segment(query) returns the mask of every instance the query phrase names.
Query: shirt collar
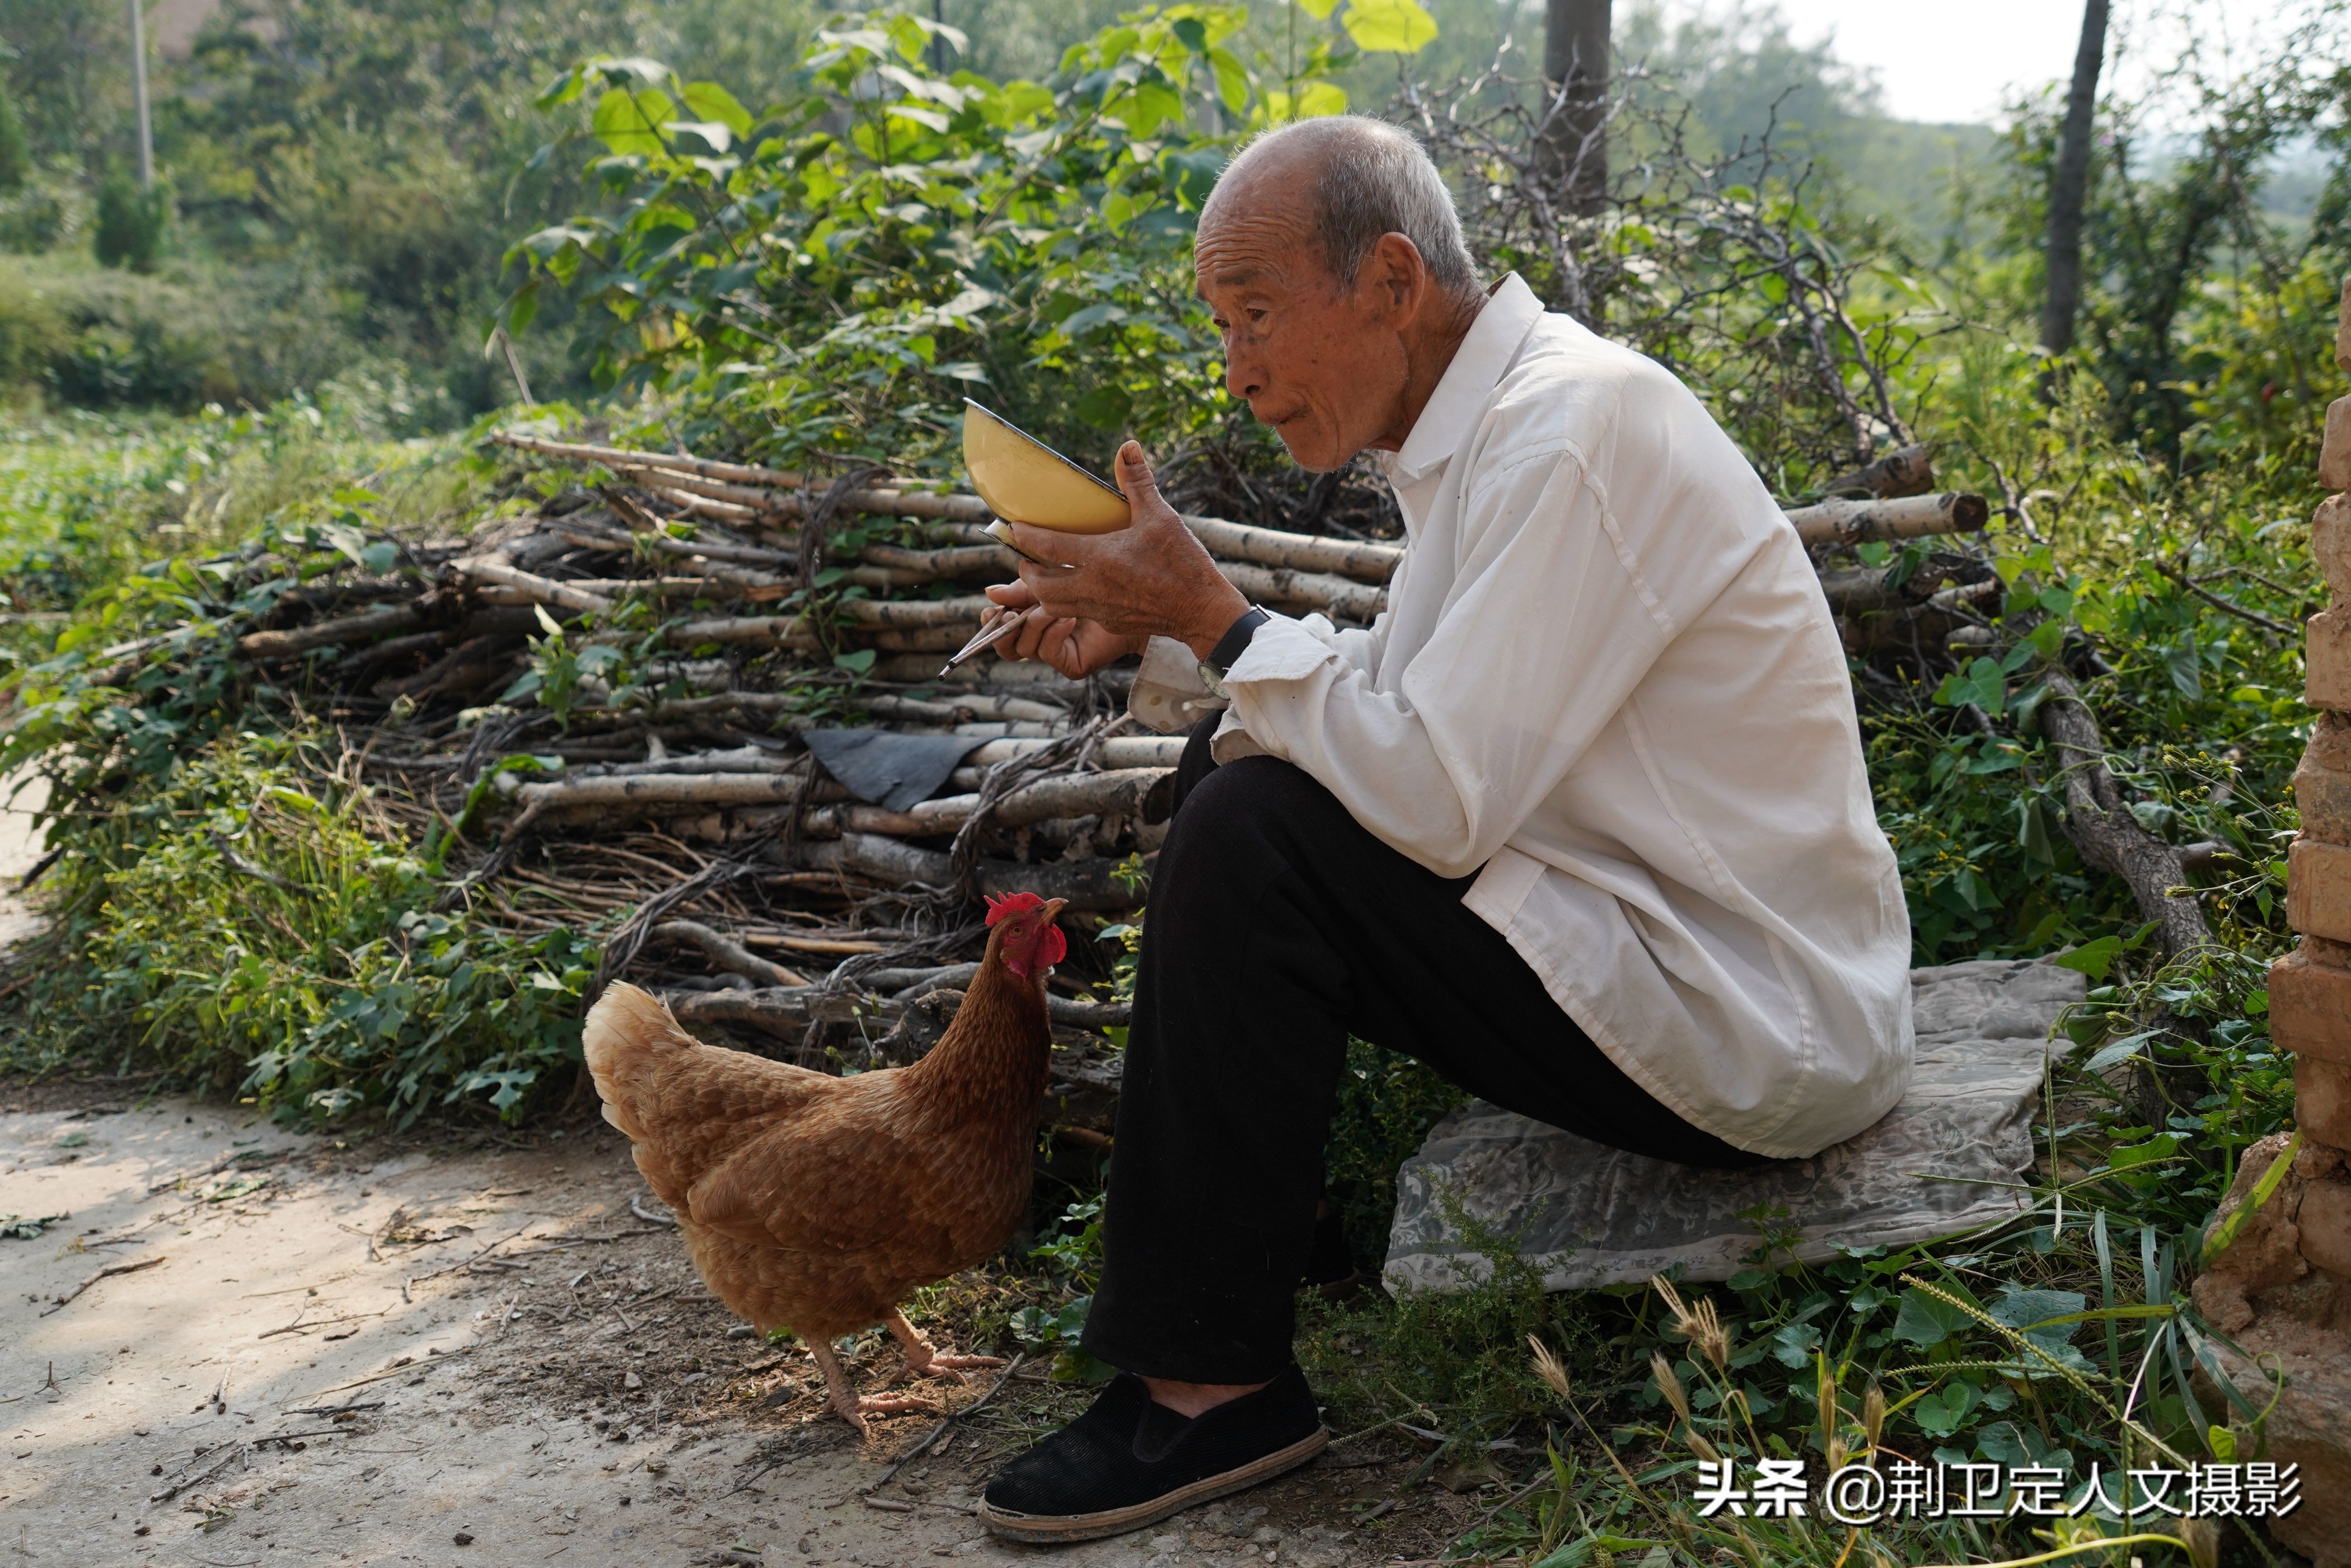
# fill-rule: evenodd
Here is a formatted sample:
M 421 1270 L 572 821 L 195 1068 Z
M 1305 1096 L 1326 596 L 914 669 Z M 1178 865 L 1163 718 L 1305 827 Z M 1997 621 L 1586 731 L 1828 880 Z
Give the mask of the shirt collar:
M 1486 398 L 1506 373 L 1531 329 L 1545 312 L 1540 299 L 1514 271 L 1496 284 L 1400 450 L 1388 457 L 1390 474 L 1405 480 L 1416 479 L 1449 457 L 1475 428 Z

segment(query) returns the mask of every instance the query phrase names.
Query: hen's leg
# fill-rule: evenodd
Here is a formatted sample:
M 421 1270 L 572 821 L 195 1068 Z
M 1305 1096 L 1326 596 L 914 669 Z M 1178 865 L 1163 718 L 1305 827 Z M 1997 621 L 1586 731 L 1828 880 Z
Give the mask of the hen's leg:
M 984 1355 L 938 1354 L 926 1337 L 905 1319 L 901 1310 L 893 1309 L 885 1322 L 890 1333 L 898 1339 L 906 1351 L 906 1373 L 915 1376 L 943 1376 L 957 1382 L 963 1381 L 960 1373 L 966 1369 L 1005 1365 L 1003 1358 Z
M 869 1415 L 886 1415 L 911 1411 L 937 1412 L 928 1402 L 906 1396 L 858 1396 L 830 1341 L 810 1336 L 808 1345 L 825 1380 L 832 1408 L 862 1434 L 866 1430 L 864 1417 Z

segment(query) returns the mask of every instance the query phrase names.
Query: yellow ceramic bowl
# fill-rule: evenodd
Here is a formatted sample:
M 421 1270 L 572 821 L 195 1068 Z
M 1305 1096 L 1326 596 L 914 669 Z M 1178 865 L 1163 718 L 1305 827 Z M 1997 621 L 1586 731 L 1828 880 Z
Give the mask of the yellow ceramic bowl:
M 1071 534 L 1101 534 L 1123 529 L 1131 522 L 1131 508 L 1116 488 L 967 398 L 963 434 L 965 462 L 975 489 L 999 518 Z

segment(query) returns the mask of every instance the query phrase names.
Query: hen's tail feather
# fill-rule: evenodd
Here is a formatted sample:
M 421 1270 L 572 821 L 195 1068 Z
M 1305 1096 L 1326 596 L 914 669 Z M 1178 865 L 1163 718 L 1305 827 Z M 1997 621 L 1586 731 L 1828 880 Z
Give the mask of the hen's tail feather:
M 635 985 L 617 982 L 610 986 L 587 1016 L 583 1030 L 583 1055 L 603 1105 L 603 1118 L 633 1140 L 643 1139 L 645 1130 L 635 1114 L 631 1090 L 637 1086 L 634 1067 L 647 1064 L 676 1050 L 697 1049 L 700 1044 L 679 1026 L 667 1007 L 654 996 Z

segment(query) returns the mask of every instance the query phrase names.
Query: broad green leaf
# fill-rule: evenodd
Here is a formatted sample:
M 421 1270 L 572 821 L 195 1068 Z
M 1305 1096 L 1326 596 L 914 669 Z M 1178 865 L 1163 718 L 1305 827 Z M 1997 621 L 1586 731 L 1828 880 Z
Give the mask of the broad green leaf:
M 1247 71 L 1238 59 L 1228 50 L 1219 46 L 1208 51 L 1208 58 L 1216 81 L 1220 101 L 1228 111 L 1238 112 L 1246 106 L 1249 89 Z
M 1909 1412 L 1923 1432 L 1936 1438 L 1949 1437 L 1959 1430 L 1979 1402 L 1980 1393 L 1974 1386 L 1962 1381 L 1955 1380 L 1940 1388 L 1928 1393 L 1917 1401 Z
M 2200 652 L 2192 632 L 2185 632 L 2177 643 L 2163 647 L 2162 657 L 2172 684 L 2181 696 L 2190 701 L 2201 701 L 2203 695 Z
M 674 74 L 667 63 L 647 57 L 602 57 L 590 62 L 582 70 L 601 75 L 608 84 L 620 87 L 633 79 L 650 88 L 672 80 Z
M 1892 1332 L 1896 1337 L 1927 1350 L 1965 1329 L 1971 1321 L 1961 1310 L 1914 1286 L 1905 1291 Z
M 2082 973 L 2094 982 L 2103 983 L 2124 946 L 2118 937 L 2109 935 L 2083 945 L 2050 960 L 2056 965 Z
M 729 126 L 718 120 L 692 120 L 680 119 L 668 121 L 664 128 L 672 137 L 689 135 L 696 137 L 707 145 L 713 152 L 724 153 L 732 146 L 735 134 Z
M 715 82 L 703 81 L 686 85 L 682 90 L 684 104 L 700 120 L 722 123 L 737 137 L 748 136 L 754 123 L 753 117 L 726 88 Z
M 1438 27 L 1430 14 L 1414 0 L 1353 0 L 1341 21 L 1351 38 L 1364 52 L 1416 53 L 1436 37 Z
M 1327 19 L 1336 8 L 1337 0 L 1293 0 L 1301 9 L 1319 21 Z
M 1279 89 L 1269 92 L 1266 97 L 1264 118 L 1270 123 L 1280 123 L 1293 120 L 1330 116 L 1345 112 L 1347 100 L 1344 90 L 1332 82 L 1318 81 L 1303 84 L 1295 95 Z
M 2084 1064 L 2084 1071 L 2094 1074 L 2100 1073 L 2139 1052 L 2147 1042 L 2157 1037 L 2157 1031 L 2140 1031 L 2103 1047 Z
M 2086 1297 L 2077 1292 L 2040 1289 L 2009 1289 L 1988 1309 L 1992 1319 L 2049 1347 L 2070 1339 L 2081 1321 L 2078 1316 L 2086 1305 Z
M 612 88 L 599 99 L 591 122 L 592 132 L 615 155 L 657 156 L 664 149 L 664 142 L 654 128 L 664 122 L 674 110 L 666 95 L 653 89 L 633 94 L 623 89 Z
M 946 133 L 951 122 L 949 117 L 936 110 L 905 104 L 895 104 L 889 106 L 887 112 L 891 117 L 921 125 L 935 132 Z
M 2109 1151 L 2109 1164 L 2113 1169 L 2121 1170 L 2168 1158 L 2178 1152 L 2181 1140 L 2178 1134 L 2163 1133 L 2139 1145 L 2117 1147 Z
M 1821 1343 L 1821 1331 L 1812 1323 L 1790 1323 L 1777 1330 L 1772 1337 L 1772 1354 L 1783 1364 L 1792 1369 L 1800 1369 L 1810 1363 L 1815 1347 Z

